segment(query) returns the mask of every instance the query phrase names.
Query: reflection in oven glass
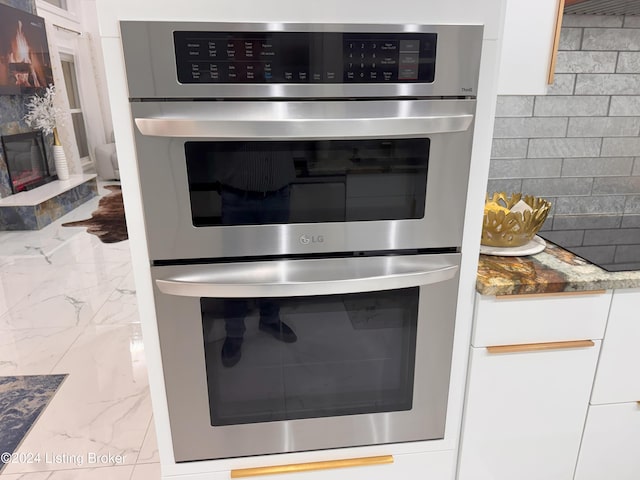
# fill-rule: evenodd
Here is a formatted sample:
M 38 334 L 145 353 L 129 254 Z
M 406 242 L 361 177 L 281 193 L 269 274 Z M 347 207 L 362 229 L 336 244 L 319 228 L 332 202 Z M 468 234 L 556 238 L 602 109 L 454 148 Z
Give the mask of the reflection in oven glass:
M 215 426 L 409 410 L 412 406 L 419 287 L 396 290 L 337 295 L 286 298 L 201 299 L 204 342 L 211 422 Z
M 430 139 L 419 139 L 324 141 L 186 142 L 185 148 L 193 224 L 200 227 L 221 225 L 338 222 L 413 219 L 424 218 Z

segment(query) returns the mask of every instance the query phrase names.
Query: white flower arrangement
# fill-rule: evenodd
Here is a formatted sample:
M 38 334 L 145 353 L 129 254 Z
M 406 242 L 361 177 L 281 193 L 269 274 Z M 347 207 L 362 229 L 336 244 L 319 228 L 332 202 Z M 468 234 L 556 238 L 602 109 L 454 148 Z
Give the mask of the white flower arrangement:
M 60 145 L 57 133 L 56 125 L 61 124 L 62 114 L 62 110 L 54 105 L 54 98 L 56 93 L 54 85 L 48 85 L 43 96 L 36 94 L 32 97 L 26 105 L 28 113 L 24 117 L 25 122 L 30 126 L 41 130 L 46 134 L 54 133 L 54 144 Z

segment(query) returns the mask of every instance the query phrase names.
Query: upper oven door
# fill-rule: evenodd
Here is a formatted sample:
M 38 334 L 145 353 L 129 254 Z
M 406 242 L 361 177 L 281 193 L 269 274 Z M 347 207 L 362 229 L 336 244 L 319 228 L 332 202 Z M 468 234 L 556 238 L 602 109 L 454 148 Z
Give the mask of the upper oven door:
M 207 258 L 352 251 L 458 247 L 461 243 L 475 108 L 474 100 L 392 100 L 383 101 L 279 102 L 142 102 L 131 104 L 136 126 L 136 146 L 150 254 L 153 260 Z

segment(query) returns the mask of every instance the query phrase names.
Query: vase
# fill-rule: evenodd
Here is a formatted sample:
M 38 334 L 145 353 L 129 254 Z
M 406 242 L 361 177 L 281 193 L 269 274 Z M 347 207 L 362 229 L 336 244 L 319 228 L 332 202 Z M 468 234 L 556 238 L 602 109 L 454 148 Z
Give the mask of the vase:
M 69 170 L 67 160 L 62 145 L 53 145 L 53 154 L 55 167 L 57 175 L 59 180 L 69 180 Z

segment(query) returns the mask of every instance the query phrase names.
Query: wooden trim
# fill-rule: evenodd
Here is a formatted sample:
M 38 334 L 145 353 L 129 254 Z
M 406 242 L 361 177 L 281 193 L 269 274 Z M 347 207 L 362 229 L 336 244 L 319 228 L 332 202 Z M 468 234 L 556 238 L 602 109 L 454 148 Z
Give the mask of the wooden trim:
M 330 469 L 352 467 L 377 465 L 394 463 L 394 459 L 392 455 L 383 456 L 367 457 L 306 463 L 252 468 L 231 470 L 231 478 L 240 478 L 264 475 L 271 475 L 287 473 L 292 473 L 321 470 Z
M 550 85 L 554 83 L 554 79 L 558 52 L 559 46 L 563 15 L 565 4 L 565 0 L 558 0 L 558 4 L 556 20 L 555 32 L 553 44 L 551 54 L 551 58 L 548 75 L 547 83 Z
M 592 347 L 596 344 L 590 340 L 582 340 L 578 341 L 552 342 L 543 343 L 524 344 L 497 346 L 492 346 L 486 347 L 488 353 L 493 354 L 509 353 L 526 352 L 551 350 L 577 348 Z
M 607 290 L 601 289 L 603 290 L 581 291 L 553 292 L 547 293 L 518 294 L 511 295 L 507 294 L 496 295 L 496 300 L 521 299 L 541 298 L 556 297 L 567 297 L 589 295 L 597 295 L 606 294 Z

